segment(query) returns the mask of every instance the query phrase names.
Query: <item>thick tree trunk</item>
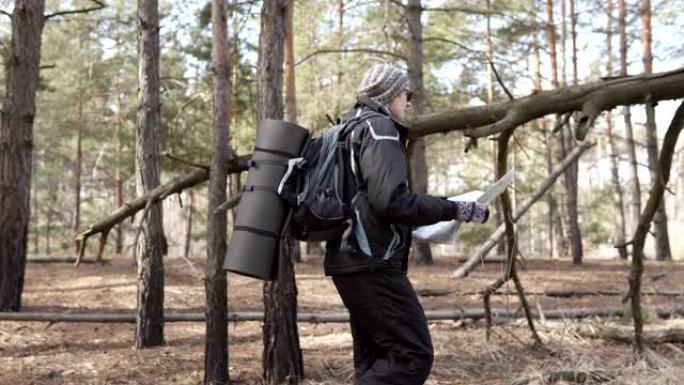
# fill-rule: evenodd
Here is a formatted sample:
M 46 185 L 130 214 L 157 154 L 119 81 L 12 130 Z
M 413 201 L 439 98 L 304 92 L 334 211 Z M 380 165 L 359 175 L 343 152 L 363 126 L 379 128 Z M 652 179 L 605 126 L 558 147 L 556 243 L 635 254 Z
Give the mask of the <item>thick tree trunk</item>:
M 641 278 L 643 273 L 644 245 L 651 222 L 658 208 L 662 203 L 663 194 L 670 177 L 670 170 L 675 147 L 679 135 L 684 125 L 684 101 L 677 110 L 666 133 L 656 170 L 656 176 L 652 182 L 649 197 L 634 234 L 632 247 L 633 253 L 631 271 L 629 277 L 629 294 L 624 300 L 631 300 L 631 310 L 634 323 L 634 345 L 636 353 L 641 353 L 643 349 L 643 316 L 641 306 Z
M 667 216 L 664 201 L 662 199 L 653 219 L 653 224 L 655 228 L 656 250 L 656 260 L 672 260 L 667 222 Z M 653 103 L 647 101 L 646 106 L 646 124 L 649 167 L 652 179 L 657 178 L 658 172 L 658 154 L 657 131 L 655 116 L 655 111 Z M 641 9 L 643 26 L 643 34 L 642 38 L 643 48 L 643 57 L 644 69 L 646 74 L 651 74 L 653 58 L 652 54 L 651 11 L 650 0 L 643 0 Z
M 615 243 L 621 245 L 625 243 L 626 226 L 623 199 L 623 191 L 619 176 L 619 166 L 618 157 L 620 152 L 617 147 L 613 133 L 612 113 L 609 111 L 606 115 L 606 127 L 608 139 L 610 147 L 611 177 L 613 185 L 615 214 L 618 220 L 615 226 Z M 613 59 L 612 48 L 612 36 L 613 0 L 608 0 L 607 11 L 607 56 L 606 71 L 608 77 L 612 76 L 612 63 Z M 626 247 L 617 247 L 621 259 L 627 259 Z
M 285 25 L 285 40 L 284 53 L 285 57 L 284 70 L 284 76 L 286 92 L 285 102 L 286 108 L 285 120 L 290 122 L 297 123 L 297 112 L 294 55 L 294 26 L 293 22 L 294 8 L 294 0 L 287 2 Z M 297 245 L 292 249 L 294 261 L 299 262 L 302 260 L 301 249 L 298 241 L 293 241 Z
M 38 82 L 41 47 L 41 36 L 44 23 L 44 0 L 16 0 L 12 20 L 12 37 L 10 51 L 5 60 L 5 91 L 0 128 L 0 311 L 18 311 L 21 306 L 21 296 L 23 288 L 26 259 L 27 235 L 30 218 L 30 199 L 33 141 L 33 125 L 36 114 L 35 102 L 36 88 Z
M 625 106 L 623 110 L 624 123 L 625 127 L 625 136 L 627 140 L 627 152 L 629 160 L 632 177 L 632 183 L 630 184 L 631 198 L 631 221 L 635 227 L 641 213 L 641 191 L 638 173 L 638 169 L 633 129 L 631 118 L 630 106 Z M 619 15 L 620 47 L 620 76 L 627 76 L 627 45 L 626 22 L 626 15 L 625 0 L 618 0 L 619 4 Z
M 138 0 L 138 105 L 136 151 L 136 189 L 138 196 L 143 195 L 159 186 L 159 129 L 160 111 L 159 88 L 159 24 L 157 0 Z M 137 313 L 135 339 L 135 348 L 140 348 L 163 345 L 164 341 L 163 307 L 164 301 L 164 274 L 163 257 L 167 251 L 167 246 L 163 228 L 161 202 L 153 202 L 146 213 L 140 220 L 141 231 L 136 248 L 136 256 L 138 271 Z
M 410 36 L 410 42 L 408 68 L 408 74 L 413 94 L 411 102 L 412 114 L 419 115 L 423 113 L 425 97 L 423 78 L 422 25 L 421 20 L 422 8 L 420 0 L 409 0 L 406 9 L 406 15 Z M 425 155 L 425 138 L 416 138 L 411 140 L 409 147 L 409 155 L 411 187 L 411 191 L 422 194 L 427 194 L 427 176 L 428 170 Z M 412 252 L 412 260 L 419 265 L 429 265 L 434 263 L 430 246 L 427 242 L 416 241 L 413 245 Z
M 266 384 L 298 384 L 303 376 L 303 363 L 297 327 L 297 292 L 292 261 L 296 242 L 284 237 L 281 241 L 277 279 L 272 282 L 265 282 L 263 287 L 264 307 L 264 315 L 263 336 L 264 346 L 262 362 L 263 368 L 263 377 Z M 283 119 L 283 71 L 284 47 L 287 0 L 264 1 L 262 8 L 257 69 L 258 103 L 257 114 L 258 120 L 269 119 Z
M 223 267 L 227 246 L 226 234 L 227 230 L 227 214 L 225 210 L 215 211 L 227 198 L 228 161 L 230 156 L 229 141 L 229 97 L 230 93 L 226 11 L 225 0 L 212 0 L 212 37 L 213 99 L 212 123 L 213 129 L 213 151 L 209 185 L 209 201 L 207 227 L 208 233 L 207 257 L 205 287 L 206 297 L 206 323 L 204 384 L 224 384 L 229 382 L 228 367 L 227 296 L 227 285 L 226 272 Z

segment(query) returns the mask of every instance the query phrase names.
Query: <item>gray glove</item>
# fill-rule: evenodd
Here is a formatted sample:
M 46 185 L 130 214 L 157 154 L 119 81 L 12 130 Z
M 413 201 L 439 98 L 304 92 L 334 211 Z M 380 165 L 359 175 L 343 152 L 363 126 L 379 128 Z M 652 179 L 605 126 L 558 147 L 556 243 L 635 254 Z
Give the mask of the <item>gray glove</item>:
M 480 203 L 471 201 L 469 202 L 462 202 L 458 201 L 453 203 L 457 204 L 456 205 L 456 214 L 454 218 L 459 221 L 466 222 L 484 223 L 488 221 L 489 215 L 489 211 L 488 206 Z

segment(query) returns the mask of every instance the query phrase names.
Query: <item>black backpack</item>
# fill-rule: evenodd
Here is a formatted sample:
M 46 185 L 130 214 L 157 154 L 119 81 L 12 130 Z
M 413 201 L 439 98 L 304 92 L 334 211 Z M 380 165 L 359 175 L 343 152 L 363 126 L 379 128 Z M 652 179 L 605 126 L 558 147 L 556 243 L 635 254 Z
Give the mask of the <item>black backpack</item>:
M 357 122 L 379 113 L 371 111 L 366 111 L 356 116 L 341 122 L 310 138 L 303 148 L 301 157 L 290 160 L 288 169 L 280 183 L 278 192 L 292 207 L 286 226 L 287 233 L 294 238 L 303 241 L 328 241 L 341 236 L 345 230 L 351 229 L 352 205 L 344 199 L 345 177 L 345 163 L 351 155 L 347 147 L 345 140 L 354 128 Z

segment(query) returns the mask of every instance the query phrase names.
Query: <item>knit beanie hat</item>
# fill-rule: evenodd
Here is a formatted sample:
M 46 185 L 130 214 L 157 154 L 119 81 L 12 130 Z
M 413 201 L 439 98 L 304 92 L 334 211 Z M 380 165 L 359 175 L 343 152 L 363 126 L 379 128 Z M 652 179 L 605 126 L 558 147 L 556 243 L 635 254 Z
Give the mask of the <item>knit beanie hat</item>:
M 379 63 L 374 65 L 368 70 L 364 76 L 361 84 L 357 91 L 357 97 L 367 96 L 372 100 L 384 106 L 388 105 L 391 101 L 403 91 L 409 89 L 408 77 L 406 72 L 388 63 Z

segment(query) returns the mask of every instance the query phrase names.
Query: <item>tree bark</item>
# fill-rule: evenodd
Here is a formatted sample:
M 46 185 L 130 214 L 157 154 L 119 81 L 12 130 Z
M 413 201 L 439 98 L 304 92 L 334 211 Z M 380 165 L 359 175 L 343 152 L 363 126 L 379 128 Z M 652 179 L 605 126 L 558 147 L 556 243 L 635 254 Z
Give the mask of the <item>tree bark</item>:
M 136 149 L 136 190 L 139 197 L 159 187 L 159 129 L 160 111 L 159 88 L 159 24 L 157 0 L 138 0 L 138 107 Z M 161 202 L 152 202 L 148 212 L 140 218 L 141 233 L 136 246 L 136 256 L 138 271 L 137 317 L 136 321 L 135 344 L 136 348 L 140 348 L 163 345 L 164 341 L 163 307 L 164 301 L 164 274 L 163 257 L 167 251 L 167 246 L 163 228 Z
M 217 207 L 227 200 L 228 161 L 231 155 L 229 145 L 229 120 L 230 70 L 228 56 L 227 26 L 225 0 L 212 0 L 212 48 L 213 100 L 212 107 L 213 147 L 212 163 L 210 171 L 208 217 L 207 221 L 208 239 L 205 287 L 206 303 L 206 323 L 204 385 L 229 383 L 228 361 L 227 304 L 228 305 L 226 272 L 223 268 L 227 245 L 227 212 L 223 210 L 216 211 Z
M 421 21 L 422 7 L 420 0 L 409 0 L 406 7 L 406 15 L 410 37 L 408 68 L 408 74 L 413 94 L 411 101 L 412 114 L 419 115 L 424 112 L 425 93 L 423 79 L 422 25 Z M 409 145 L 410 178 L 412 191 L 421 194 L 427 194 L 427 176 L 428 170 L 425 155 L 425 138 L 413 138 Z M 413 243 L 412 258 L 417 265 L 430 265 L 434 263 L 430 246 L 427 242 L 417 241 Z
M 36 116 L 35 99 L 39 71 L 42 29 L 44 25 L 44 0 L 16 0 L 12 18 L 12 37 L 9 55 L 5 60 L 5 91 L 0 128 L 0 311 L 18 311 L 21 306 L 21 298 L 24 282 L 28 226 L 30 219 L 30 202 L 33 138 L 33 124 Z
M 298 384 L 303 376 L 303 362 L 297 326 L 297 292 L 293 264 L 293 254 L 296 243 L 287 237 L 281 240 L 277 279 L 272 282 L 265 282 L 263 287 L 264 313 L 263 338 L 264 346 L 262 361 L 264 383 L 269 384 Z M 287 0 L 273 0 L 263 2 L 261 17 L 261 29 L 259 39 L 259 50 L 257 68 L 258 105 L 257 112 L 257 120 L 270 119 L 283 119 L 283 73 L 284 47 Z
M 656 170 L 656 176 L 653 180 L 650 194 L 634 235 L 632 247 L 632 265 L 629 277 L 629 292 L 625 299 L 631 301 L 632 316 L 634 323 L 634 347 L 637 354 L 643 352 L 643 318 L 641 306 L 641 281 L 644 268 L 643 263 L 644 255 L 643 250 L 646 237 L 652 220 L 662 202 L 662 197 L 669 179 L 672 160 L 678 137 L 684 125 L 684 102 L 682 102 L 676 112 L 665 135 Z
M 284 53 L 285 57 L 284 70 L 284 75 L 286 95 L 285 99 L 286 111 L 285 120 L 297 124 L 297 118 L 296 87 L 295 80 L 294 51 L 294 27 L 293 18 L 295 5 L 293 0 L 287 2 L 286 8 L 285 31 L 285 40 Z M 298 241 L 293 241 L 297 246 L 293 248 L 293 260 L 300 263 L 302 259 L 301 250 Z
M 630 106 L 623 107 L 623 114 L 625 129 L 625 134 L 627 141 L 627 149 L 632 177 L 632 183 L 630 184 L 631 198 L 631 221 L 635 227 L 641 213 L 641 191 L 639 179 L 636 152 L 633 129 L 631 118 Z M 627 45 L 626 22 L 626 13 L 625 0 L 619 0 L 619 15 L 620 45 L 620 76 L 627 76 Z
M 619 151 L 617 147 L 613 133 L 612 113 L 609 111 L 606 115 L 606 127 L 610 149 L 611 173 L 611 179 L 613 184 L 615 213 L 617 217 L 618 221 L 615 225 L 615 243 L 621 245 L 625 243 L 626 226 L 623 199 L 623 191 L 619 176 L 619 165 L 618 161 Z M 613 0 L 608 0 L 607 9 L 607 56 L 606 71 L 608 77 L 612 76 L 612 62 L 613 58 L 612 49 L 612 30 L 613 8 Z M 620 259 L 627 259 L 627 253 L 625 247 L 618 247 Z

